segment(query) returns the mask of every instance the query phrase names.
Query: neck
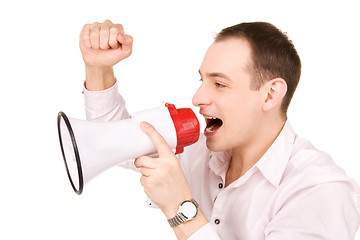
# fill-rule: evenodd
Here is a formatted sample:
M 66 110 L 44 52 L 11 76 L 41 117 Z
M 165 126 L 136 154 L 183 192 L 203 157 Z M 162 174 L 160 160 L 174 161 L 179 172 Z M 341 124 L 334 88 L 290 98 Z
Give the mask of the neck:
M 237 179 L 242 176 L 257 163 L 274 142 L 284 126 L 287 119 L 275 119 L 272 121 L 265 121 L 258 125 L 256 129 L 255 133 L 251 138 L 245 145 L 234 148 L 232 152 L 232 156 L 226 176 L 226 181 L 225 185 L 227 186 Z

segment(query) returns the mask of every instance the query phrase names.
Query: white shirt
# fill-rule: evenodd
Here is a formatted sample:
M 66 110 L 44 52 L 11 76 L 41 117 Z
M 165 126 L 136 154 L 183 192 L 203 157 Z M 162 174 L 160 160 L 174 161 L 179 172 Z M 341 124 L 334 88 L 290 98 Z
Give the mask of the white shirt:
M 189 240 L 305 240 L 353 240 L 360 222 L 360 189 L 354 181 L 346 176 L 343 170 L 334 163 L 329 155 L 314 148 L 309 141 L 299 138 L 287 121 L 285 126 L 275 141 L 259 161 L 244 175 L 225 188 L 225 176 L 231 155 L 231 150 L 222 152 L 212 152 L 206 148 L 205 136 L 201 135 L 199 141 L 195 144 L 186 148 L 183 154 L 178 156 L 190 186 L 194 198 L 198 201 L 200 208 L 210 222 L 190 236 Z M 119 94 L 116 83 L 112 88 L 97 92 L 91 92 L 84 90 L 87 118 L 91 120 L 103 120 L 107 121 L 124 119 L 129 117 L 125 107 L 125 102 Z

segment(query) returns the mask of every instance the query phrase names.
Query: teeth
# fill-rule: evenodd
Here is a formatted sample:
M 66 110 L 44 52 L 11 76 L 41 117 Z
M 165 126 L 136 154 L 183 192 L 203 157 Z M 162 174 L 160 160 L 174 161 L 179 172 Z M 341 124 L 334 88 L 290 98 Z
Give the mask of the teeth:
M 208 116 L 204 116 L 205 119 L 216 119 L 218 118 Z
M 214 125 L 211 126 L 207 128 L 206 129 L 207 132 L 214 132 Z

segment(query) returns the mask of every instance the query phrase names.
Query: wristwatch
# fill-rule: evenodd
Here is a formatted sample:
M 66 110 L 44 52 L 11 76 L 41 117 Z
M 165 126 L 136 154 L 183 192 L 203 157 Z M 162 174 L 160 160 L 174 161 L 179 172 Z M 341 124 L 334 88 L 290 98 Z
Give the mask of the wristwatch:
M 169 223 L 171 227 L 175 227 L 182 223 L 189 221 L 195 218 L 198 212 L 198 210 L 199 204 L 193 199 L 189 200 L 187 200 L 183 202 L 182 202 L 176 215 L 172 218 L 168 219 L 168 223 Z

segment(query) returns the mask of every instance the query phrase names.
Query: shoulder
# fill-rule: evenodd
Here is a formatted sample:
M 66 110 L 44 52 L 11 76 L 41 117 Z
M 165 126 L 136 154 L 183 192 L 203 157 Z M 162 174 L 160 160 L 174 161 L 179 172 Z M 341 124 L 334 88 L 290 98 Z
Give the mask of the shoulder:
M 314 196 L 325 201 L 332 199 L 336 199 L 350 201 L 360 210 L 360 189 L 357 183 L 352 179 L 348 177 L 343 169 L 335 163 L 329 154 L 315 148 L 308 140 L 302 139 L 297 137 L 295 141 L 290 159 L 279 186 L 279 194 L 281 194 L 283 200 L 287 199 L 302 198 L 306 199 L 306 196 Z
M 338 181 L 345 181 L 350 180 L 347 176 L 344 170 L 334 162 L 331 156 L 327 153 L 319 150 L 312 145 L 308 140 L 296 137 L 286 171 L 285 170 L 283 178 L 284 182 L 296 179 L 296 178 L 304 180 L 307 179 L 308 184 L 318 184 L 327 182 Z
M 356 231 L 360 223 L 360 190 L 358 184 L 346 175 L 345 171 L 333 161 L 330 155 L 315 148 L 309 141 L 297 138 L 294 143 L 292 153 L 281 181 L 275 192 L 273 200 L 274 206 L 273 227 L 283 227 L 284 223 L 292 222 L 300 232 L 312 230 L 318 231 L 320 226 L 325 229 L 324 233 L 333 235 L 335 240 L 342 236 L 347 236 L 342 239 L 350 239 Z M 281 230 L 285 232 L 290 231 L 287 227 Z

